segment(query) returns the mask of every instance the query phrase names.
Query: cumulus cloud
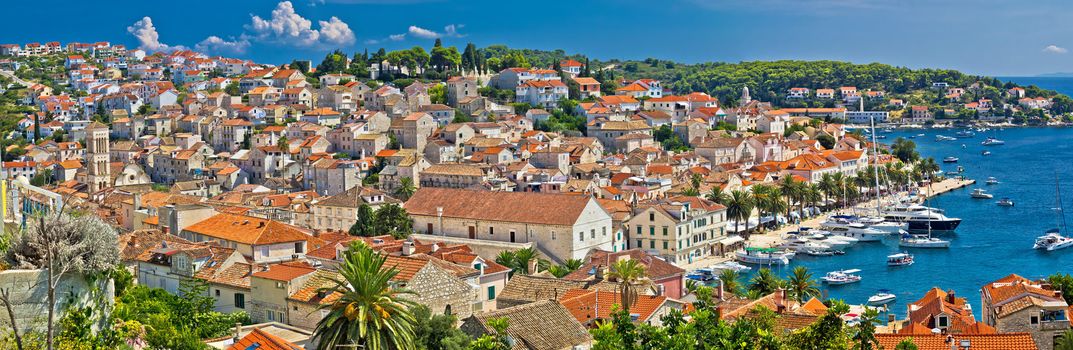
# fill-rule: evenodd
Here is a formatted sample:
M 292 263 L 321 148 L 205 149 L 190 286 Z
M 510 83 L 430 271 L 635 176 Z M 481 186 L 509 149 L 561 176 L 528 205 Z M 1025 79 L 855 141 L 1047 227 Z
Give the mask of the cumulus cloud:
M 426 39 L 431 39 L 445 37 L 463 37 L 464 35 L 457 31 L 465 26 L 461 24 L 452 24 L 444 27 L 443 33 L 412 25 L 408 29 L 408 33 L 415 37 Z
M 180 49 L 184 48 L 181 46 L 170 46 L 161 42 L 157 31 L 150 17 L 146 16 L 136 22 L 127 28 L 128 33 L 133 34 L 139 43 L 139 48 L 150 51 L 166 51 Z
M 208 37 L 194 46 L 197 51 L 208 52 L 224 52 L 236 54 L 240 54 L 245 53 L 250 44 L 249 40 L 243 37 L 238 39 L 233 39 L 229 41 L 214 35 Z
M 294 6 L 290 1 L 281 1 L 272 12 L 270 17 L 266 19 L 256 15 L 252 16 L 251 23 L 246 26 L 254 38 L 261 41 L 273 42 L 296 46 L 311 46 L 322 44 L 349 45 L 355 41 L 354 33 L 345 22 L 336 17 L 332 17 L 327 21 L 318 21 L 319 29 L 312 28 L 312 21 L 296 13 Z
M 396 34 L 390 35 L 386 38 L 382 39 L 370 39 L 365 41 L 365 44 L 372 45 L 378 44 L 384 42 L 396 42 L 401 41 L 406 39 L 407 33 Z
M 1042 51 L 1048 53 L 1063 54 L 1068 52 L 1067 48 L 1060 47 L 1052 44 L 1045 47 Z

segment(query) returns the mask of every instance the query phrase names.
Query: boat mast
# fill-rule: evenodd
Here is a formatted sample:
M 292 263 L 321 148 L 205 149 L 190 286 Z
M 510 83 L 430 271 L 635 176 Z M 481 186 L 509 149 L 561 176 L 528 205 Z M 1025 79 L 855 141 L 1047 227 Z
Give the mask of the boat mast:
M 882 217 L 880 206 L 880 189 L 879 187 L 878 156 L 875 125 L 875 116 L 871 114 L 870 118 L 873 150 L 873 157 L 875 160 L 873 163 L 873 167 L 875 180 L 876 204 L 876 212 L 877 216 Z M 864 113 L 864 99 L 860 99 L 860 111 Z
M 1055 209 L 1057 217 L 1056 216 L 1057 223 L 1055 223 L 1059 225 L 1059 234 L 1066 232 L 1066 222 L 1064 216 L 1063 204 L 1061 199 L 1060 192 L 1060 187 L 1058 174 L 1056 171 L 1055 175 L 1056 179 L 1056 203 L 1057 207 Z

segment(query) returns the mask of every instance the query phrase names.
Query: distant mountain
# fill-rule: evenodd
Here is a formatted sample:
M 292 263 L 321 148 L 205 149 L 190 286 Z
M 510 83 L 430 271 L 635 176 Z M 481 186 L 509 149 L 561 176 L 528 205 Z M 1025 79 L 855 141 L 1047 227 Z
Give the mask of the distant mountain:
M 1053 73 L 1048 73 L 1036 75 L 1035 77 L 1073 77 L 1073 72 L 1057 72 Z

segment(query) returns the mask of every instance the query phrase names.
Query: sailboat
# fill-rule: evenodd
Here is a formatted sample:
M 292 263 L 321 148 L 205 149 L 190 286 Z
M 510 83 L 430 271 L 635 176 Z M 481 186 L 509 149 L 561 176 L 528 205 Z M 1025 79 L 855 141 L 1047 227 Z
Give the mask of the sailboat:
M 1073 238 L 1067 237 L 1060 233 L 1066 229 L 1066 223 L 1064 217 L 1063 205 L 1060 194 L 1060 190 L 1057 173 L 1056 175 L 1056 203 L 1057 207 L 1055 208 L 1057 223 L 1059 227 L 1047 231 L 1044 235 L 1036 238 L 1033 248 L 1039 250 L 1052 251 L 1067 248 L 1073 245 Z

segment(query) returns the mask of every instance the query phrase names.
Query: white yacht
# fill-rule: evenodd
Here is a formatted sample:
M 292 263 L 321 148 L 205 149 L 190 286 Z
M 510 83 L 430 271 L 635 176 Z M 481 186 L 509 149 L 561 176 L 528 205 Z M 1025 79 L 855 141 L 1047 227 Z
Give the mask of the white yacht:
M 762 265 L 788 265 L 795 253 L 772 248 L 747 247 L 734 253 L 737 261 L 744 263 Z
M 868 298 L 868 305 L 875 306 L 888 304 L 896 300 L 897 296 L 885 290 L 881 290 L 880 292 Z
M 1045 235 L 1037 238 L 1033 248 L 1036 249 L 1048 251 L 1052 251 L 1067 248 L 1073 245 L 1073 238 L 1068 237 L 1061 235 L 1057 229 L 1048 230 Z
M 721 263 L 716 264 L 711 267 L 714 270 L 732 270 L 736 272 L 742 272 L 751 270 L 752 268 L 739 263 L 734 261 L 726 261 Z
M 862 242 L 880 241 L 889 234 L 886 232 L 870 228 L 864 224 L 835 219 L 826 221 L 821 224 L 821 229 L 835 235 L 854 238 Z
M 975 189 L 970 193 L 970 197 L 977 199 L 992 199 L 994 195 L 987 193 L 984 189 L 978 188 L 976 189 Z
M 953 231 L 960 225 L 961 219 L 947 217 L 941 209 L 933 208 L 915 204 L 895 206 L 883 212 L 884 218 L 889 221 L 908 223 L 908 231 Z
M 828 272 L 825 276 L 821 278 L 822 281 L 830 285 L 841 285 L 859 282 L 862 280 L 861 276 L 855 274 L 862 270 L 856 269 L 845 270 Z
M 828 246 L 832 249 L 843 249 L 858 241 L 854 238 L 852 242 L 846 239 L 851 237 L 831 235 L 825 232 L 816 232 L 806 237 L 812 242 Z
M 913 248 L 949 248 L 950 244 L 950 241 L 932 237 L 928 235 L 904 235 L 899 242 L 899 246 Z
M 990 137 L 989 136 L 986 140 L 981 143 L 981 144 L 985 146 L 990 146 L 1003 145 L 1006 143 L 1002 140 L 1000 140 L 996 138 Z
M 994 177 L 988 177 L 986 181 L 987 186 L 988 185 L 993 185 L 1001 183 Z
M 811 255 L 833 255 L 832 248 L 828 245 L 813 241 L 805 237 L 796 237 L 782 244 L 781 248 L 792 250 L 796 252 Z
M 908 229 L 907 223 L 903 222 L 898 222 L 888 221 L 880 217 L 864 217 L 857 219 L 857 222 L 864 224 L 870 228 L 886 232 L 892 234 L 896 234 Z

